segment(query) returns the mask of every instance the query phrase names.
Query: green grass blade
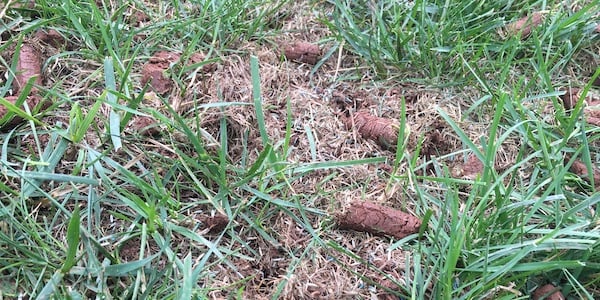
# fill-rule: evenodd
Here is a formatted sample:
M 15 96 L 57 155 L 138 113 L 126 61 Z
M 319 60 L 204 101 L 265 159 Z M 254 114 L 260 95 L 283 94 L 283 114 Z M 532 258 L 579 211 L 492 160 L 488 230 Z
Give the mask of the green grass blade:
M 98 180 L 92 179 L 87 177 L 67 175 L 47 172 L 33 171 L 24 171 L 6 170 L 8 171 L 4 174 L 10 177 L 23 178 L 28 178 L 36 180 L 49 181 L 64 182 L 68 182 L 98 186 L 99 184 Z
M 80 235 L 81 218 L 80 217 L 80 209 L 79 205 L 76 205 L 71 217 L 67 230 L 67 253 L 61 272 L 65 274 L 69 272 L 70 270 L 76 263 L 77 251 L 79 247 Z
M 253 97 L 259 131 L 263 142 L 263 146 L 270 144 L 270 140 L 266 130 L 266 128 L 263 110 L 260 83 L 260 75 L 259 62 L 257 56 L 251 56 L 250 61 L 251 77 L 252 83 Z
M 106 99 L 109 104 L 115 104 L 118 102 L 116 96 L 110 91 L 116 91 L 116 83 L 113 62 L 112 58 L 106 57 L 104 60 L 104 64 L 105 86 L 107 91 L 106 95 Z M 114 150 L 117 151 L 122 147 L 121 134 L 121 119 L 119 114 L 111 107 L 109 115 L 109 131 Z
M 187 300 L 188 299 L 192 299 L 192 289 L 194 284 L 192 274 L 192 264 L 191 255 L 188 254 L 183 261 L 181 273 L 183 278 L 182 279 L 182 284 L 181 288 L 178 292 L 178 296 L 177 299 Z
M 39 293 L 35 299 L 38 300 L 45 300 L 50 299 L 53 294 L 55 293 L 56 289 L 60 287 L 59 285 L 64 277 L 64 273 L 59 271 L 57 271 L 44 286 L 40 293 Z
M 152 260 L 159 256 L 158 252 L 157 254 L 148 257 L 140 260 L 114 265 L 110 265 L 105 267 L 103 271 L 106 276 L 110 277 L 114 277 L 125 276 L 133 273 L 149 264 Z

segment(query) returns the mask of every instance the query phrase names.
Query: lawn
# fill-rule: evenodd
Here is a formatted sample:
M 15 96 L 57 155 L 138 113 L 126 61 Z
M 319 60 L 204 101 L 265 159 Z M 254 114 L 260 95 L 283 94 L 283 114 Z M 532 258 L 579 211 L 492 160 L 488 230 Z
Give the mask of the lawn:
M 600 182 L 600 4 L 597 0 L 565 1 L 502 1 L 238 0 L 227 1 L 189 0 L 34 1 L 4 0 L 0 10 L 0 299 L 583 299 L 600 299 L 600 217 L 596 213 Z

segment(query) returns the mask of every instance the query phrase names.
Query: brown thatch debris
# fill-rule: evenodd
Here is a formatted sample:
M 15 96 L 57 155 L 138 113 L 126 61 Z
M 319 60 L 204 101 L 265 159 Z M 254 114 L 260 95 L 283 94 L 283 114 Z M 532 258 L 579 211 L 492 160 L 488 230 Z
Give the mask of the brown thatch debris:
M 521 34 L 520 35 L 521 39 L 525 39 L 529 37 L 534 28 L 542 24 L 545 15 L 541 12 L 534 12 L 533 14 L 524 17 L 516 21 L 505 26 L 503 34 L 507 37 Z
M 51 47 L 59 48 L 63 45 L 65 44 L 65 40 L 61 34 L 57 31 L 53 29 L 51 29 L 47 31 L 39 30 L 35 33 L 36 40 L 37 39 L 41 41 L 46 44 L 53 46 Z
M 421 129 L 421 132 L 426 132 L 422 141 L 420 154 L 427 160 L 430 160 L 432 156 L 439 156 L 453 152 L 456 148 L 455 142 L 448 136 L 448 126 L 446 122 L 441 119 L 437 118 L 427 126 Z M 418 146 L 418 139 L 416 136 L 412 136 L 410 146 L 411 149 L 416 149 Z
M 566 299 L 562 293 L 560 292 L 560 288 L 558 288 L 551 284 L 547 284 L 545 285 L 540 287 L 535 290 L 532 294 L 532 299 L 535 300 L 540 300 L 544 299 L 549 300 L 562 300 Z
M 137 132 L 138 132 L 143 136 L 156 136 L 160 134 L 160 131 L 155 120 L 151 117 L 147 116 L 135 116 L 131 125 L 132 129 Z
M 33 77 L 35 77 L 34 86 L 31 91 L 37 90 L 36 85 L 41 85 L 42 81 L 42 75 L 41 68 L 42 64 L 41 51 L 33 44 L 27 41 L 21 45 L 21 46 L 17 63 L 16 72 L 15 83 L 13 87 L 14 92 L 17 93 L 22 90 L 28 81 Z
M 364 138 L 376 141 L 382 146 L 386 148 L 393 148 L 397 145 L 399 125 L 397 121 L 393 119 L 379 117 L 371 115 L 368 111 L 363 110 L 354 113 L 351 117 L 345 120 L 345 124 L 347 128 L 351 128 L 354 125 L 359 134 Z
M 371 202 L 363 201 L 354 201 L 341 213 L 336 215 L 336 221 L 340 229 L 344 229 L 368 232 L 374 234 L 391 236 L 400 239 L 412 234 L 417 233 L 421 225 L 421 220 L 407 213 Z
M 292 44 L 284 46 L 284 54 L 287 59 L 309 64 L 316 64 L 319 59 L 321 52 L 319 46 L 310 43 L 298 41 Z
M 589 183 L 588 169 L 586 165 L 583 161 L 579 160 L 575 160 L 571 166 L 570 171 L 575 174 L 588 181 Z M 592 169 L 593 179 L 595 184 L 600 185 L 600 170 L 596 166 L 592 166 L 593 170 Z
M 152 57 L 150 59 L 148 63 L 143 66 L 141 83 L 145 85 L 149 83 L 152 89 L 159 94 L 165 94 L 169 92 L 173 85 L 172 80 L 165 75 L 165 71 L 169 69 L 172 63 L 179 61 L 180 55 L 175 53 L 164 51 L 159 51 Z

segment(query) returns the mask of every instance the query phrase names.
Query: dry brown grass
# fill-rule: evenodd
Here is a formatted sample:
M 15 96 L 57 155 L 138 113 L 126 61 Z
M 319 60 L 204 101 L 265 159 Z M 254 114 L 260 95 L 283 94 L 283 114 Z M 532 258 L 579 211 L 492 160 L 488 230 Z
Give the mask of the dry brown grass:
M 298 2 L 290 9 L 293 13 L 283 26 L 285 33 L 273 43 L 261 44 L 253 42 L 241 44 L 238 50 L 258 56 L 260 63 L 261 87 L 266 126 L 271 140 L 278 141 L 284 138 L 286 122 L 286 106 L 289 98 L 293 120 L 292 137 L 293 148 L 288 159 L 293 162 L 332 161 L 358 159 L 376 156 L 388 156 L 392 162 L 394 153 L 383 149 L 375 142 L 362 138 L 356 130 L 347 129 L 343 121 L 345 110 L 365 110 L 376 116 L 398 119 L 400 111 L 401 96 L 407 98 L 407 123 L 411 130 L 408 152 L 413 152 L 419 142 L 424 144 L 419 162 L 424 162 L 465 148 L 453 131 L 437 113 L 437 107 L 441 108 L 461 126 L 474 141 L 485 134 L 487 119 L 472 122 L 460 114 L 477 96 L 474 91 L 428 88 L 408 82 L 378 82 L 367 69 L 357 70 L 363 77 L 354 81 L 337 81 L 343 75 L 356 73 L 355 64 L 357 58 L 344 54 L 330 57 L 314 75 L 310 75 L 312 66 L 282 59 L 282 49 L 277 46 L 300 40 L 316 43 L 328 36 L 328 31 L 316 21 L 307 2 Z M 396 289 L 394 284 L 404 284 L 405 259 L 412 254 L 401 249 L 387 251 L 390 239 L 357 232 L 333 230 L 323 233 L 323 237 L 338 243 L 362 259 L 323 249 L 310 254 L 300 261 L 292 274 L 285 273 L 292 261 L 286 251 L 301 252 L 310 240 L 310 235 L 283 214 L 270 219 L 268 230 L 277 233 L 279 245 L 272 245 L 250 231 L 239 236 L 260 253 L 260 259 L 249 261 L 239 259 L 235 261 L 239 274 L 226 267 L 217 266 L 213 277 L 207 280 L 206 284 L 215 288 L 211 295 L 215 300 L 230 295 L 223 287 L 233 285 L 242 278 L 252 278 L 245 286 L 244 298 L 268 298 L 280 281 L 288 280 L 282 292 L 285 299 L 313 299 L 390 297 L 385 288 Z M 176 91 L 169 98 L 182 116 L 201 115 L 201 126 L 218 141 L 219 121 L 223 116 L 227 117 L 229 144 L 229 156 L 232 162 L 239 162 L 242 150 L 241 138 L 245 130 L 249 132 L 248 148 L 257 150 L 249 152 L 250 162 L 256 158 L 262 144 L 252 106 L 231 106 L 222 111 L 218 109 L 196 110 L 194 103 L 242 102 L 252 103 L 249 55 L 232 54 L 221 56 L 215 71 L 208 74 L 198 73 L 186 83 L 184 96 L 180 97 Z M 311 205 L 332 213 L 351 201 L 368 199 L 418 215 L 412 208 L 410 181 L 389 184 L 388 175 L 392 168 L 387 165 L 362 165 L 357 167 L 312 173 L 292 183 L 293 192 L 301 194 L 323 194 L 329 197 L 317 197 Z M 513 157 L 517 147 L 506 147 L 498 159 L 506 161 Z M 306 132 L 307 127 L 313 132 L 316 157 L 312 154 Z M 319 218 L 311 217 L 312 225 L 318 229 Z M 401 166 L 397 173 L 406 173 L 406 166 Z M 320 46 L 325 50 L 332 45 L 325 43 Z M 251 254 L 242 249 L 242 254 Z

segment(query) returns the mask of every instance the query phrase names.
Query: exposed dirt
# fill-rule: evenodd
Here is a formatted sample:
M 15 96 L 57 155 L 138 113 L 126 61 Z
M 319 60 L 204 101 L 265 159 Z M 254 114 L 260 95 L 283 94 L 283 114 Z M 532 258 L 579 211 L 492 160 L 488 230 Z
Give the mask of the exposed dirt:
M 210 233 L 214 234 L 219 233 L 225 229 L 229 222 L 228 216 L 218 213 L 210 216 L 206 216 L 200 217 L 200 221 L 203 225 L 204 228 Z
M 64 46 L 65 46 L 65 40 L 63 36 L 57 31 L 54 29 L 49 29 L 48 31 L 40 30 L 38 30 L 35 34 L 35 38 L 44 43 L 55 48 L 60 48 Z
M 579 160 L 575 160 L 572 165 L 570 169 L 570 171 L 589 182 L 591 182 L 589 175 L 589 171 L 586 165 L 583 161 Z M 593 166 L 593 170 L 591 170 L 592 175 L 593 173 L 593 178 L 594 182 L 596 185 L 600 184 L 600 171 L 597 167 Z
M 158 94 L 166 94 L 172 89 L 173 85 L 172 79 L 165 74 L 170 69 L 171 65 L 179 61 L 180 55 L 175 53 L 164 51 L 159 51 L 150 58 L 148 63 L 143 66 L 141 84 L 145 85 L 149 83 L 150 87 Z
M 540 12 L 535 12 L 530 15 L 524 17 L 516 21 L 505 26 L 503 34 L 507 37 L 519 35 L 519 33 L 522 40 L 528 38 L 534 29 L 542 24 L 545 18 L 544 13 Z
M 558 288 L 551 284 L 547 284 L 545 285 L 540 287 L 535 290 L 531 296 L 533 300 L 540 300 L 544 299 L 549 300 L 564 300 L 566 299 L 562 293 L 561 294 L 560 288 Z
M 159 125 L 156 120 L 149 116 L 135 116 L 132 120 L 130 125 L 133 130 L 137 132 L 143 136 L 156 136 L 160 134 L 160 130 Z
M 125 262 L 132 262 L 138 260 L 140 257 L 140 251 L 141 239 L 137 237 L 127 240 L 119 245 L 119 257 Z

